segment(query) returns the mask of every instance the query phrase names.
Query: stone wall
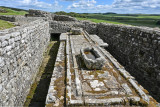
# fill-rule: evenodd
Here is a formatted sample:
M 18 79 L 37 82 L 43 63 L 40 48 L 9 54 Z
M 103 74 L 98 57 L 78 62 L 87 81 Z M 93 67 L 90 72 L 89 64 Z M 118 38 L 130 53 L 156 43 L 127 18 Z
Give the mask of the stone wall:
M 34 21 L 38 19 L 43 19 L 39 17 L 28 17 L 20 16 L 16 16 L 15 19 L 15 23 L 16 21 L 18 25 L 23 25 Z
M 29 91 L 32 84 L 38 71 L 39 71 L 39 67 L 42 61 L 43 57 L 43 53 L 45 50 L 48 44 L 50 39 L 49 28 L 49 23 L 41 19 L 40 19 L 23 26 L 13 28 L 0 31 L 0 106 L 23 106 L 23 104 Z
M 85 29 L 88 33 L 92 34 L 96 34 L 97 32 L 97 24 L 89 21 L 50 21 L 50 33 L 64 33 L 68 31 L 70 31 L 71 28 L 76 28 L 74 27 L 78 28 L 82 28 Z
M 55 15 L 54 18 L 55 21 L 77 21 L 77 19 L 73 17 L 65 15 Z
M 2 20 L 13 22 L 17 22 L 14 24 L 19 25 L 23 25 L 34 21 L 38 19 L 40 19 L 40 17 L 29 17 L 21 16 L 7 15 L 1 15 L 0 18 Z
M 51 21 L 50 24 L 50 32 L 53 33 L 64 33 L 68 31 L 72 28 L 74 27 L 78 27 L 82 28 L 91 34 L 96 34 L 109 44 L 108 50 L 117 58 L 121 63 L 138 81 L 141 84 L 148 90 L 149 90 L 150 94 L 159 101 L 160 101 L 160 53 L 160 34 L 159 30 L 145 27 L 137 27 L 122 25 L 105 24 L 103 23 L 98 24 L 88 21 Z
M 34 10 L 30 9 L 29 12 L 30 13 L 25 15 L 27 18 L 28 16 L 35 17 L 44 17 L 48 20 L 53 20 L 53 19 L 55 15 L 49 12 L 38 10 Z
M 13 22 L 15 22 L 15 16 L 11 15 L 1 15 L 0 18 L 2 20 Z
M 102 39 L 110 45 L 107 49 L 117 60 L 123 65 L 124 65 L 127 70 L 128 71 L 135 77 L 142 86 L 144 86 L 157 101 L 160 101 L 160 51 L 160 31 L 155 29 L 144 27 L 137 27 L 120 25 L 106 24 L 101 23 L 97 25 L 98 33 L 97 31 L 98 36 L 102 38 Z
M 0 12 L 3 13 L 7 13 L 7 11 L 5 9 L 1 8 L 0 7 Z

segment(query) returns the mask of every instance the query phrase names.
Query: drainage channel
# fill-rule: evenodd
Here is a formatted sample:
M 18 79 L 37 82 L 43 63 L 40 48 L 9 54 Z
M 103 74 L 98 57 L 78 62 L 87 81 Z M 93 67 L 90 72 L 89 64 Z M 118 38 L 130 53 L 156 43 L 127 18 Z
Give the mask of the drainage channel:
M 59 46 L 60 42 L 59 43 L 59 38 L 60 34 L 51 34 L 51 40 L 47 48 L 46 54 L 45 52 L 44 54 L 44 58 L 42 63 L 39 69 L 39 73 L 38 73 L 34 83 L 32 85 L 29 93 L 26 99 L 26 101 L 24 105 L 24 107 L 45 107 L 46 96 L 47 96 L 49 86 L 51 77 L 53 72 L 55 62 Z

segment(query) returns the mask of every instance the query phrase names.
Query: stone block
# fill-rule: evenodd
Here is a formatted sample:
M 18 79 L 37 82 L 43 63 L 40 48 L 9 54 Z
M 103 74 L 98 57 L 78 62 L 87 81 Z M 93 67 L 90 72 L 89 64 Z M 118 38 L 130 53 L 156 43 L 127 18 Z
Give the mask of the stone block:
M 9 44 L 15 43 L 14 42 L 14 38 L 10 38 L 12 39 L 9 39 Z
M 4 47 L 8 45 L 8 41 L 2 41 L 2 45 L 1 43 L 2 47 Z
M 82 33 L 82 28 L 77 29 L 79 28 L 72 28 L 71 31 L 72 35 L 81 35 Z
M 67 37 L 67 34 L 66 33 L 62 33 L 60 36 L 60 41 L 66 41 Z
M 89 48 L 85 48 L 80 50 L 81 54 L 81 58 L 82 58 L 85 64 L 88 69 L 102 69 L 103 65 L 104 67 L 105 61 L 104 59 L 106 59 L 100 54 L 96 48 L 92 47 L 87 47 Z
M 0 67 L 3 67 L 5 65 L 4 58 L 2 57 L 0 57 Z

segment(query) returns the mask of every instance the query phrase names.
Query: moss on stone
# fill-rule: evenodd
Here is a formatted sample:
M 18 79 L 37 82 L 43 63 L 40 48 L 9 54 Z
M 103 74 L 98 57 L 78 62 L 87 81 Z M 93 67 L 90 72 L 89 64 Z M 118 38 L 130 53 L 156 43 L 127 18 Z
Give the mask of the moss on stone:
M 86 91 L 86 92 L 94 94 L 106 93 L 107 91 L 104 90 L 100 91 L 95 91 L 91 90 L 93 91 Z

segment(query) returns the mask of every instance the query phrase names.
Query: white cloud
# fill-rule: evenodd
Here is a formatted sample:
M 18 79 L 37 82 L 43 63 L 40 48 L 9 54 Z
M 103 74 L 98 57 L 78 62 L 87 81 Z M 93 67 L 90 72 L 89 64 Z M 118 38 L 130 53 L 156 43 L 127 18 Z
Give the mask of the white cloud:
M 73 3 L 72 5 L 68 6 L 68 9 L 76 8 L 85 9 L 91 9 L 93 7 L 95 7 L 93 6 L 97 3 L 96 2 L 95 0 L 81 0 L 77 3 Z
M 37 0 L 25 0 L 21 1 L 17 1 L 19 2 L 19 6 L 24 7 L 32 8 L 37 9 L 47 9 L 52 8 L 54 4 L 44 3 L 46 2 L 41 2 Z
M 25 9 L 35 9 L 47 11 L 59 11 L 62 7 L 57 0 L 53 0 L 53 3 L 48 3 L 43 1 L 35 0 L 2 0 L 0 1 L 1 5 L 12 7 L 20 8 Z
M 68 9 L 76 9 L 83 10 L 81 11 L 85 12 L 84 9 L 89 11 L 90 12 L 107 12 L 111 11 L 109 12 L 125 13 L 151 13 L 149 12 L 154 11 L 154 13 L 160 13 L 160 0 L 114 0 L 114 2 L 110 5 L 105 4 L 103 5 L 97 5 L 95 0 L 80 0 L 80 1 L 76 3 L 75 1 L 72 5 L 68 6 Z
M 31 0 L 24 0 L 19 2 L 26 4 L 27 4 L 31 3 Z
M 60 3 L 56 0 L 54 0 L 53 7 L 53 11 L 60 11 L 61 10 L 63 6 L 58 4 Z
M 44 1 L 40 0 L 0 0 L 0 5 L 4 6 L 20 8 L 25 9 L 37 9 L 47 11 L 62 11 L 60 10 L 66 11 L 83 12 L 108 12 L 125 13 L 160 13 L 160 0 L 114 0 L 114 1 L 111 5 L 98 3 L 96 3 L 101 1 L 93 0 L 42 0 Z M 64 6 L 60 5 L 61 1 L 63 3 L 69 2 L 66 4 L 73 3 L 69 5 L 68 4 L 68 8 L 65 3 Z M 51 3 L 47 3 L 47 1 L 54 1 Z M 67 2 L 64 2 L 65 1 Z

